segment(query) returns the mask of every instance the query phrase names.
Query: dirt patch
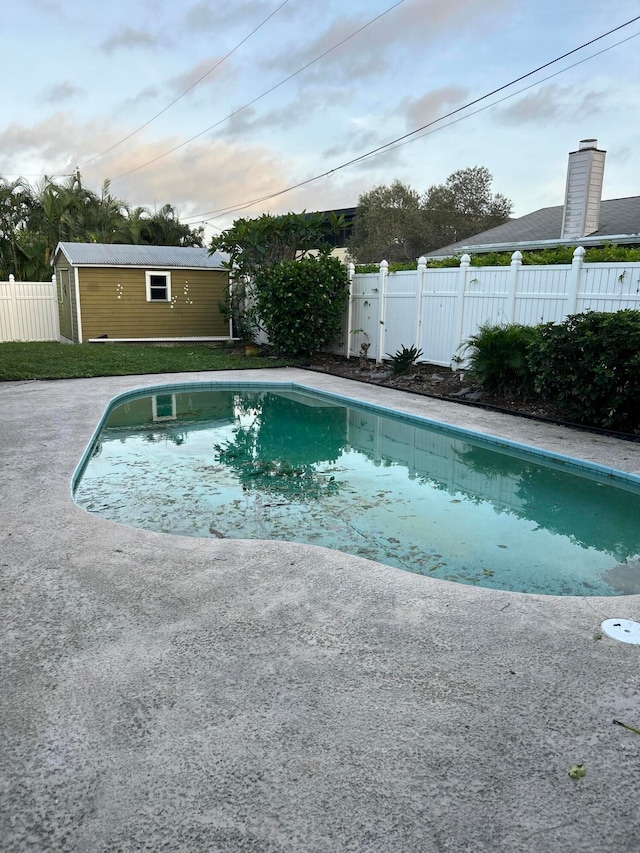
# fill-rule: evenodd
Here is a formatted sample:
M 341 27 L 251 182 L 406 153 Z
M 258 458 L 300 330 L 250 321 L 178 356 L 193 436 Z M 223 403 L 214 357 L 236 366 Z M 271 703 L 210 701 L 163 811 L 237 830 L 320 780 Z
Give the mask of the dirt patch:
M 560 420 L 558 412 L 538 397 L 523 398 L 487 393 L 471 380 L 469 376 L 446 367 L 425 363 L 414 366 L 405 374 L 397 376 L 393 374 L 389 364 L 376 364 L 372 361 L 364 362 L 356 357 L 350 359 L 332 354 L 315 354 L 304 366 L 314 370 L 362 382 L 372 383 L 400 390 L 444 399 L 455 402 L 496 407 L 517 414 L 533 417 Z

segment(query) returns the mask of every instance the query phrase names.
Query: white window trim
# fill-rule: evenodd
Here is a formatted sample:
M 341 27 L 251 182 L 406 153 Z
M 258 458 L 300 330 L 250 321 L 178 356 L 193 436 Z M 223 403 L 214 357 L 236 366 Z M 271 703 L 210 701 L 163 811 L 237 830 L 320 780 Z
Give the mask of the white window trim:
M 176 395 L 172 393 L 173 394 L 161 394 L 152 396 L 152 418 L 154 422 L 174 420 L 177 420 L 176 401 Z M 157 408 L 158 396 L 165 398 L 170 396 L 171 400 L 171 415 L 163 415 L 159 416 Z
M 155 270 L 149 270 L 145 272 L 146 294 L 146 302 L 171 302 L 171 271 Z M 161 300 L 155 299 L 151 299 L 151 276 L 164 276 L 166 281 L 166 288 L 167 292 L 166 299 Z

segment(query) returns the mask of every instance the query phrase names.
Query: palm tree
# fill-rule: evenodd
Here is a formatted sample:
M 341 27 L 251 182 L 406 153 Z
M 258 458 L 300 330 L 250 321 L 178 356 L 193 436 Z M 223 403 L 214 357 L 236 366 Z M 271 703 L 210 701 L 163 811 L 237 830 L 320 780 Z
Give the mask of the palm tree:
M 23 264 L 23 254 L 20 247 L 20 236 L 27 226 L 35 203 L 31 188 L 21 177 L 11 182 L 0 175 L 0 278 L 6 279 L 11 274 L 20 279 L 24 277 Z

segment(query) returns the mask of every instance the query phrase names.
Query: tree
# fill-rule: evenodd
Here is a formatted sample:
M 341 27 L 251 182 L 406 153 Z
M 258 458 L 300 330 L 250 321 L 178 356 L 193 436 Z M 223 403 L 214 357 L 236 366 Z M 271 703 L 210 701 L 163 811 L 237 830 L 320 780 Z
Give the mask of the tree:
M 348 244 L 350 254 L 362 263 L 373 263 L 385 260 L 392 262 L 414 261 L 422 250 L 425 230 L 425 221 L 419 194 L 407 185 L 397 180 L 389 186 L 381 185 L 360 196 L 356 210 L 352 236 Z
M 229 254 L 227 265 L 231 272 L 229 288 L 225 298 L 219 307 L 233 321 L 234 335 L 246 341 L 254 340 L 258 329 L 256 313 L 250 306 L 247 290 L 260 271 L 278 264 L 307 258 L 312 249 L 328 254 L 330 248 L 326 242 L 326 238 L 339 232 L 344 226 L 344 217 L 333 214 L 301 212 L 276 216 L 264 214 L 254 219 L 236 219 L 233 226 L 211 240 L 210 253 L 219 250 Z
M 501 194 L 491 194 L 492 175 L 486 168 L 477 166 L 453 172 L 444 184 L 431 186 L 422 197 L 410 187 L 397 180 L 389 186 L 380 186 L 360 196 L 356 210 L 352 239 L 349 244 L 349 252 L 360 263 L 376 263 L 384 259 L 391 262 L 414 261 L 422 254 L 503 223 L 508 219 L 512 208 L 512 202 Z
M 127 202 L 112 195 L 109 180 L 104 182 L 98 194 L 82 184 L 81 172 L 77 171 L 60 184 L 45 176 L 40 185 L 33 189 L 23 178 L 11 182 L 0 176 L 0 279 L 12 274 L 19 280 L 48 280 L 51 275 L 50 262 L 58 242 L 130 243 L 151 245 L 202 246 L 203 228 L 192 228 L 180 222 L 175 208 L 168 204 L 152 215 L 146 208 L 138 207 L 131 211 Z
M 513 206 L 511 201 L 501 194 L 492 195 L 491 191 L 492 175 L 486 167 L 475 166 L 457 171 L 451 174 L 444 184 L 431 186 L 424 195 L 422 205 L 426 215 L 427 245 L 423 251 L 430 251 L 460 240 L 501 224 L 508 220 Z
M 20 234 L 25 228 L 31 215 L 35 202 L 33 195 L 28 184 L 21 179 L 11 182 L 0 176 L 0 278 L 6 280 L 11 273 L 20 279 L 24 263 L 24 254 L 20 246 L 19 239 Z
M 211 240 L 211 253 L 218 250 L 228 253 L 230 257 L 229 265 L 234 271 L 236 278 L 252 277 L 258 269 L 280 262 L 306 256 L 310 251 L 322 247 L 325 237 L 338 232 L 344 226 L 344 216 L 302 212 L 275 216 L 264 214 L 254 219 L 238 219 L 234 221 L 233 226 Z
M 162 245 L 188 247 L 202 247 L 204 227 L 194 228 L 180 222 L 176 209 L 171 204 L 166 204 L 160 210 L 151 215 L 147 208 L 136 207 L 130 214 L 119 237 L 115 242 L 149 245 Z

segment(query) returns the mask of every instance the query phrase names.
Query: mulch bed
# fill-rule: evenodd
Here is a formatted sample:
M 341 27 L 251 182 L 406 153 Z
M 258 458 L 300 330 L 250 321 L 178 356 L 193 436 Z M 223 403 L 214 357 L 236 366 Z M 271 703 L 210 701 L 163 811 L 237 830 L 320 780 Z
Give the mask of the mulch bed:
M 463 373 L 454 371 L 447 367 L 424 363 L 412 367 L 408 373 L 395 377 L 387 363 L 378 365 L 371 361 L 364 362 L 356 357 L 348 359 L 338 355 L 320 353 L 311 357 L 301 366 L 314 371 L 327 373 L 345 378 L 468 405 L 473 405 L 534 419 L 548 421 L 570 427 L 640 442 L 640 430 L 633 434 L 622 433 L 570 423 L 563 421 L 557 410 L 538 397 L 521 398 L 511 395 L 507 396 L 487 393 L 474 383 Z

